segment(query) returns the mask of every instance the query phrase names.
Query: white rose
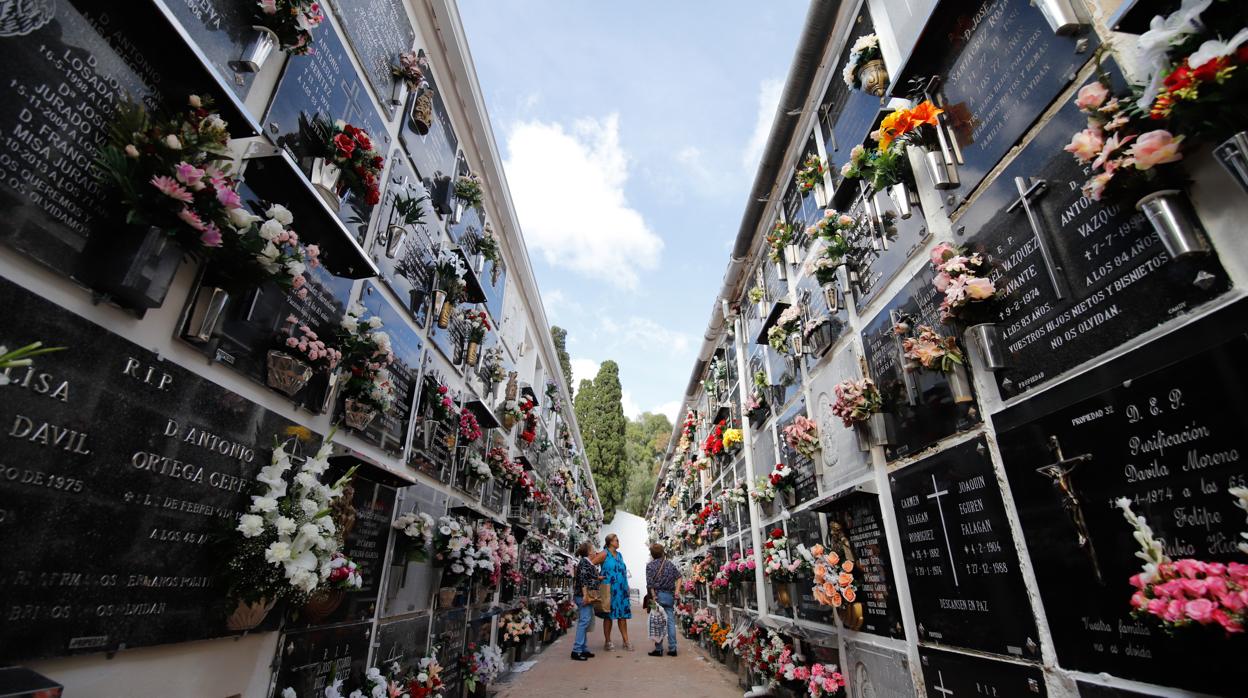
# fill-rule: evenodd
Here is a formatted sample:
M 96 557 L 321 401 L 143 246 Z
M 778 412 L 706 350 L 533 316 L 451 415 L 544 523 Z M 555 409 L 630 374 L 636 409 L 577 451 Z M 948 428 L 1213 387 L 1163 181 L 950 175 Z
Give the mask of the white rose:
M 231 225 L 238 230 L 244 230 L 248 228 L 253 224 L 261 219 L 257 216 L 240 207 L 228 209 L 227 214 Z
M 368 324 L 371 329 L 375 329 L 380 328 L 383 324 L 382 320 L 378 316 L 369 317 Z
M 246 514 L 241 516 L 237 530 L 241 532 L 245 538 L 250 538 L 259 535 L 263 530 L 263 520 L 260 516 L 253 514 Z
M 287 262 L 286 269 L 291 276 L 301 276 L 304 272 L 306 268 L 302 262 L 294 261 Z
M 290 225 L 293 221 L 293 216 L 289 210 L 280 204 L 272 204 L 269 209 L 265 211 L 265 215 L 283 225 Z
M 164 140 L 165 145 L 169 148 L 173 150 L 181 150 L 182 145 L 179 139 L 174 135 L 168 135 Z
M 282 224 L 274 219 L 269 219 L 261 225 L 259 233 L 263 239 L 270 241 L 274 239 L 284 231 Z

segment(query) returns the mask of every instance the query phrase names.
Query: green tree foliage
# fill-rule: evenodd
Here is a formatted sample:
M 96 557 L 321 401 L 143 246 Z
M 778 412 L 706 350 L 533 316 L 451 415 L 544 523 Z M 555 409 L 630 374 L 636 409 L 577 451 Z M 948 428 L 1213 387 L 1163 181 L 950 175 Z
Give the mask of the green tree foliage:
M 658 470 L 670 440 L 673 426 L 665 415 L 646 412 L 637 419 L 628 421 L 626 431 L 627 491 L 622 509 L 640 516 L 644 516 L 657 480 Z
M 574 401 L 576 415 L 585 447 L 585 452 L 594 476 L 605 519 L 609 522 L 614 514 L 614 510 L 622 504 L 627 487 L 627 473 L 625 434 L 627 422 L 622 410 L 622 392 L 619 379 L 618 364 L 609 360 L 602 363 L 593 381 L 582 380 Z
M 560 327 L 552 325 L 550 329 L 565 382 L 569 390 L 573 390 L 573 379 L 570 356 L 566 348 L 567 331 Z

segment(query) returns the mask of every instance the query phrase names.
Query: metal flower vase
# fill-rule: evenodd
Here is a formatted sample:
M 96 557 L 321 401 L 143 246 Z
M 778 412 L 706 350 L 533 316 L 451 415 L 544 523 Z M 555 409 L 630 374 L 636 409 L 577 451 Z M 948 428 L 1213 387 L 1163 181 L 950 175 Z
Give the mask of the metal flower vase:
M 348 427 L 358 431 L 363 431 L 368 427 L 377 414 L 377 410 L 374 408 L 353 398 L 349 398 L 345 400 L 344 408 L 344 421 Z
M 954 364 L 951 370 L 946 373 L 948 384 L 954 403 L 958 404 L 973 402 L 973 392 L 970 378 L 965 366 L 961 364 Z
M 955 164 L 947 156 L 945 152 L 938 148 L 924 150 L 924 160 L 933 185 L 937 189 L 951 189 L 959 186 L 960 182 Z
M 882 447 L 890 445 L 893 441 L 892 415 L 878 412 L 871 414 L 867 420 L 859 424 L 856 432 L 858 437 L 860 450 L 867 451 L 874 447 Z
M 407 230 L 404 226 L 396 224 L 392 224 L 387 227 L 386 246 L 385 244 L 386 256 L 391 259 L 395 259 L 402 248 L 407 235 Z
M 83 255 L 84 265 L 82 276 L 89 281 L 92 288 L 121 306 L 136 309 L 156 308 L 162 305 L 183 258 L 183 249 L 166 232 L 156 227 L 127 226 L 121 231 L 98 231 L 90 237 Z
M 447 329 L 451 322 L 454 313 L 455 305 L 448 299 L 442 303 L 437 319 L 437 326 L 441 329 Z
M 889 81 L 886 65 L 882 59 L 877 58 L 866 62 L 858 67 L 856 77 L 864 92 L 879 97 L 884 97 Z
M 447 300 L 447 295 L 445 291 L 439 289 L 433 290 L 432 299 L 431 312 L 433 316 L 440 317 Z
M 1218 161 L 1227 171 L 1245 194 L 1248 194 L 1248 131 L 1239 131 L 1213 149 L 1214 155 Z
M 312 161 L 310 180 L 317 192 L 330 209 L 337 213 L 341 206 L 341 192 L 342 186 L 341 177 L 342 171 L 337 165 L 322 157 L 316 157 Z
M 407 81 L 403 79 L 396 78 L 394 81 L 390 98 L 390 102 L 392 106 L 401 106 L 406 102 L 410 87 Z
M 414 131 L 421 136 L 427 135 L 431 129 L 433 118 L 433 94 L 430 88 L 420 90 L 412 104 L 411 110 L 409 114 L 409 121 Z
M 1055 34 L 1070 34 L 1079 30 L 1085 23 L 1075 5 L 1078 0 L 1033 0 L 1033 4 L 1039 9 Z
M 1211 249 L 1208 239 L 1188 199 L 1181 190 L 1169 189 L 1151 193 L 1140 199 L 1135 207 L 1143 213 L 1156 233 L 1167 253 L 1172 259 L 1209 253 Z
M 467 344 L 465 355 L 465 363 L 466 365 L 474 368 L 478 366 L 480 361 L 480 342 L 469 340 Z
M 229 292 L 222 288 L 202 285 L 197 290 L 183 337 L 188 341 L 201 344 L 210 341 L 217 332 L 230 297 Z
M 267 60 L 279 46 L 279 40 L 276 33 L 266 27 L 257 25 L 252 27 L 255 33 L 235 65 L 238 70 L 245 72 L 259 72 Z
M 271 350 L 267 353 L 266 360 L 267 369 L 266 380 L 267 385 L 287 395 L 292 397 L 305 387 L 313 373 L 312 368 L 305 362 L 284 352 L 276 350 Z
M 910 219 L 913 213 L 913 207 L 919 203 L 917 195 L 905 182 L 899 182 L 890 186 L 886 190 L 888 195 L 893 202 L 901 219 Z
M 984 368 L 994 371 L 1009 367 L 1008 357 L 1002 346 L 1000 334 L 995 323 L 980 323 L 967 328 L 965 335 L 966 345 L 976 347 Z

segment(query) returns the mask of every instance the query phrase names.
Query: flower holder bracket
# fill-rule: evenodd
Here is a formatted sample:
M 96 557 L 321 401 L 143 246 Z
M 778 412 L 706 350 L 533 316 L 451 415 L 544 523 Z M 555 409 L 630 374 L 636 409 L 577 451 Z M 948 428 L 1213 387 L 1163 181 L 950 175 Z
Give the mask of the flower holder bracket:
M 1006 212 L 1012 213 L 1021 207 L 1024 211 L 1034 235 L 1051 284 L 1058 300 L 1065 299 L 1069 294 L 1063 268 L 1057 261 L 1050 248 L 1042 220 L 1032 206 L 1032 202 L 1047 191 L 1046 180 L 1015 177 L 1015 184 L 1020 197 L 1007 207 Z
M 775 325 L 782 313 L 790 307 L 791 301 L 787 299 L 778 300 L 773 303 L 769 313 L 764 320 L 755 341 L 756 344 L 764 345 L 768 345 L 768 341 L 767 334 L 769 329 Z

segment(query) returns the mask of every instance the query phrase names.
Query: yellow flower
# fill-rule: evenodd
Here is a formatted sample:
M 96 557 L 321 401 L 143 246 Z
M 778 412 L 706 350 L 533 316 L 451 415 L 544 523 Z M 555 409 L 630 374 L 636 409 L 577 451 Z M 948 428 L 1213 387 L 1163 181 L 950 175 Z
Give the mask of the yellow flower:
M 734 448 L 742 443 L 743 437 L 741 429 L 729 428 L 724 430 L 722 439 L 724 448 L 729 449 Z
M 312 431 L 306 427 L 298 425 L 292 425 L 285 428 L 284 433 L 287 436 L 292 436 L 297 438 L 302 441 L 309 441 L 312 437 Z

